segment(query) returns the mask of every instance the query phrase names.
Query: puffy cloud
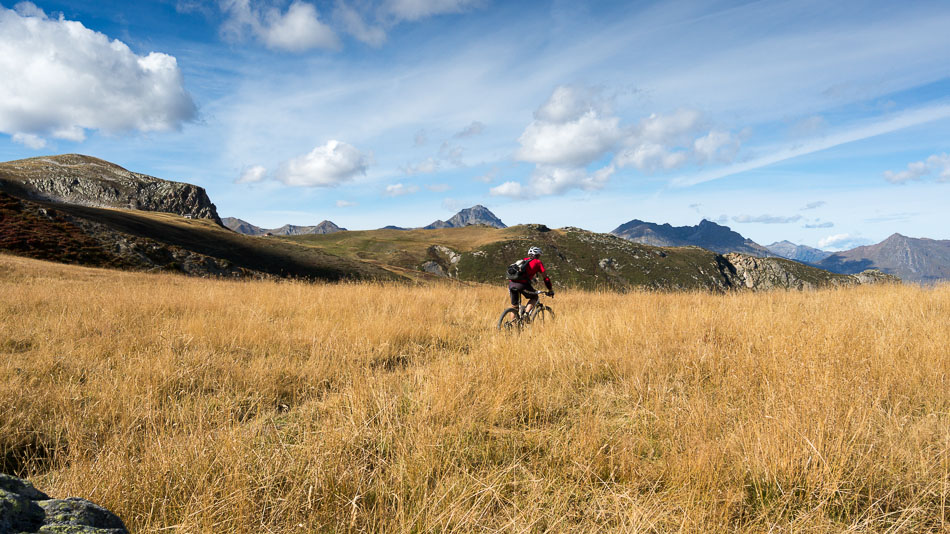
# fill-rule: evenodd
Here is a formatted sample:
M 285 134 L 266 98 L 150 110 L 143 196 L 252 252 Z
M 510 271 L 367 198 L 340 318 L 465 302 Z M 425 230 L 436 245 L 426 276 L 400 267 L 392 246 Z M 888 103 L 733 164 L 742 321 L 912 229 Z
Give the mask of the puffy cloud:
M 356 176 L 365 173 L 371 158 L 361 152 L 353 146 L 336 140 L 330 140 L 325 145 L 316 147 L 309 153 L 287 161 L 281 164 L 275 176 L 277 180 L 291 186 L 322 187 L 331 187 L 350 180 Z
M 825 250 L 836 251 L 846 250 L 860 246 L 866 245 L 870 243 L 868 239 L 855 236 L 845 233 L 828 236 L 819 240 L 818 247 Z
M 44 143 L 43 136 L 82 142 L 90 128 L 108 132 L 173 130 L 196 117 L 196 105 L 184 88 L 181 72 L 174 57 L 156 51 L 140 57 L 123 43 L 87 28 L 81 22 L 49 18 L 31 2 L 21 2 L 13 11 L 0 7 L 0 131 L 14 136 L 16 141 L 35 147 Z
M 621 137 L 618 118 L 602 118 L 593 110 L 574 120 L 560 123 L 539 121 L 531 122 L 519 139 L 521 146 L 516 155 L 518 159 L 538 164 L 553 165 L 583 166 L 599 158 L 612 149 Z
M 453 137 L 458 138 L 462 138 L 475 136 L 479 135 L 483 132 L 485 127 L 484 124 L 478 121 L 473 121 L 472 123 L 462 130 L 456 133 Z
M 337 200 L 335 204 L 337 208 L 343 208 L 352 207 L 357 205 L 357 203 L 355 202 L 344 200 Z
M 249 32 L 271 49 L 299 52 L 315 48 L 336 49 L 340 48 L 340 42 L 334 31 L 327 25 L 319 20 L 318 12 L 312 4 L 295 0 L 284 13 L 274 7 L 257 8 L 250 0 L 221 0 L 220 7 L 228 16 L 221 29 L 222 36 L 230 40 L 239 41 L 244 39 Z
M 603 116 L 605 110 L 592 96 L 592 91 L 568 86 L 561 86 L 556 88 L 549 99 L 534 114 L 535 120 L 530 123 L 519 139 L 521 146 L 516 155 L 519 160 L 545 165 L 582 166 L 591 163 L 613 149 L 623 135 L 617 117 Z
M 680 167 L 688 161 L 689 157 L 685 151 L 672 151 L 661 145 L 653 143 L 645 143 L 623 150 L 616 158 L 616 162 L 620 167 L 632 166 L 642 171 L 651 172 L 658 170 L 670 170 Z
M 641 121 L 636 127 L 633 138 L 636 142 L 645 143 L 653 143 L 667 145 L 687 144 L 702 127 L 702 116 L 698 111 L 689 109 L 680 109 L 671 114 L 667 115 L 652 114 Z
M 253 183 L 262 181 L 266 176 L 266 168 L 259 165 L 255 165 L 243 169 L 241 174 L 235 183 L 241 184 L 246 183 Z
M 615 171 L 615 167 L 611 165 L 598 170 L 593 173 L 588 173 L 585 169 L 553 166 L 538 166 L 532 174 L 527 187 L 517 182 L 506 182 L 489 190 L 492 196 L 531 197 L 561 194 L 572 189 L 596 190 L 604 186 Z
M 520 197 L 525 196 L 525 189 L 519 182 L 509 181 L 490 189 L 490 196 L 505 196 L 517 198 Z
M 415 165 L 408 165 L 402 168 L 403 172 L 408 175 L 424 174 L 431 173 L 438 171 L 440 167 L 439 162 L 431 157 Z
M 12 136 L 12 140 L 17 143 L 22 144 L 32 149 L 37 150 L 44 148 L 47 144 L 46 140 L 36 135 L 32 134 L 17 133 Z
M 931 175 L 937 175 L 937 181 L 945 182 L 950 181 L 950 154 L 944 153 L 932 155 L 925 160 L 910 163 L 905 170 L 897 172 L 889 171 L 884 171 L 884 177 L 887 181 L 892 183 L 901 184 L 914 180 L 921 180 Z
M 520 147 L 516 154 L 517 159 L 537 164 L 528 184 L 519 189 L 508 183 L 492 188 L 491 194 L 513 196 L 559 194 L 574 188 L 590 189 L 593 184 L 602 185 L 618 168 L 633 167 L 644 172 L 675 169 L 690 163 L 701 165 L 710 162 L 731 162 L 741 146 L 739 139 L 728 131 L 707 129 L 698 110 L 681 109 L 667 115 L 651 114 L 632 126 L 622 126 L 619 118 L 613 115 L 610 99 L 604 97 L 599 89 L 568 86 L 555 87 L 550 97 L 534 112 L 534 118 L 519 138 Z M 609 165 L 592 174 L 587 169 L 592 163 L 610 156 L 614 157 Z
M 401 183 L 397 183 L 386 186 L 384 195 L 391 197 L 401 196 L 418 192 L 419 189 L 418 186 L 413 185 L 407 186 Z
M 386 11 L 397 19 L 412 21 L 440 14 L 459 13 L 482 4 L 482 0 L 388 0 L 385 4 Z
M 742 215 L 732 217 L 732 221 L 740 223 L 750 223 L 773 224 L 784 224 L 796 222 L 802 219 L 802 215 L 784 216 L 760 215 L 758 216 Z
M 701 114 L 697 110 L 681 109 L 667 115 L 653 114 L 641 120 L 624 140 L 624 147 L 620 150 L 615 159 L 616 164 L 622 167 L 631 166 L 645 172 L 676 169 L 688 163 L 704 164 L 710 162 L 731 162 L 740 148 L 740 140 L 729 132 L 718 130 L 710 130 L 703 136 L 704 125 Z
M 740 144 L 739 140 L 729 132 L 714 130 L 705 135 L 694 140 L 693 149 L 697 160 L 701 163 L 710 161 L 729 162 L 733 160 L 739 148 Z

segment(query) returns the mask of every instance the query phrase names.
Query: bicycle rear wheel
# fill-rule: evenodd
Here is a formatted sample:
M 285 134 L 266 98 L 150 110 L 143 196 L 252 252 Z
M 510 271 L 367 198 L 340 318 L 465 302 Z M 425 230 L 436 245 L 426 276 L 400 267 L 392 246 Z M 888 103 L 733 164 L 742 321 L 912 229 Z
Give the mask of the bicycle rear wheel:
M 518 308 L 513 307 L 504 310 L 499 319 L 497 325 L 498 330 L 508 333 L 520 331 L 521 326 L 521 322 L 519 318 Z

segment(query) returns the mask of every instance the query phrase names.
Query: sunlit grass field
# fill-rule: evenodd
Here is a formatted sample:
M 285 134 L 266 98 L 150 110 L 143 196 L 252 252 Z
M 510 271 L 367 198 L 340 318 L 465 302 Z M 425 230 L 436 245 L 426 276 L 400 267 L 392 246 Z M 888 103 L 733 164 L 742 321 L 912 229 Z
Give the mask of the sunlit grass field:
M 133 532 L 950 532 L 950 287 L 883 286 L 821 291 L 728 294 L 635 292 L 626 294 L 561 291 L 551 301 L 559 321 L 510 337 L 492 328 L 508 298 L 503 286 L 235 282 L 87 269 L 0 256 L 0 456 L 5 471 L 27 477 L 50 496 L 82 496 L 116 511 Z

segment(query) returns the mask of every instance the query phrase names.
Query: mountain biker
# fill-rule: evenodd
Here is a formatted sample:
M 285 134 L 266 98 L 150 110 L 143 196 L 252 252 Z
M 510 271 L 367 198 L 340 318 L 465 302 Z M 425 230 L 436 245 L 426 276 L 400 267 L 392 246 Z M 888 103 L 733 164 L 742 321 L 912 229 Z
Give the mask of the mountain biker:
M 545 276 L 543 280 L 547 289 L 546 295 L 553 297 L 554 293 L 551 282 L 540 259 L 542 252 L 540 248 L 536 246 L 531 246 L 527 253 L 527 257 L 523 259 L 528 262 L 524 276 L 509 281 L 509 289 L 512 306 L 521 309 L 520 303 L 522 293 L 528 300 L 527 306 L 524 310 L 524 315 L 529 316 L 531 311 L 538 302 L 538 293 L 532 285 L 532 279 L 539 273 Z

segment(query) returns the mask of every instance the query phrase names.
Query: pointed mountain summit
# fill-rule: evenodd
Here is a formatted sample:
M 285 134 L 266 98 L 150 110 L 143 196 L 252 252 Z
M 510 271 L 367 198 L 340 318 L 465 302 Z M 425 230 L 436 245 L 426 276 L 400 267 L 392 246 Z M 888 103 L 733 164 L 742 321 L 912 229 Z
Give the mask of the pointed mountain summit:
M 722 254 L 736 252 L 762 257 L 774 256 L 769 250 L 727 227 L 705 219 L 695 226 L 674 227 L 667 223 L 662 225 L 634 219 L 616 228 L 611 234 L 642 244 L 665 247 L 696 246 Z
M 870 268 L 876 268 L 888 274 L 895 275 L 906 281 L 926 283 L 933 283 L 943 280 L 950 280 L 950 240 L 937 240 L 925 238 L 913 238 L 895 233 L 880 243 L 835 253 L 816 264 L 820 267 L 838 273 L 849 274 Z
M 470 208 L 463 209 L 447 221 L 438 220 L 423 228 L 426 229 L 457 228 L 472 225 L 483 225 L 501 229 L 508 227 L 487 208 L 481 205 L 477 205 Z
M 816 263 L 824 259 L 833 254 L 832 252 L 822 250 L 804 245 L 799 245 L 786 240 L 780 242 L 776 242 L 766 246 L 769 251 L 778 256 L 805 263 Z

